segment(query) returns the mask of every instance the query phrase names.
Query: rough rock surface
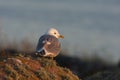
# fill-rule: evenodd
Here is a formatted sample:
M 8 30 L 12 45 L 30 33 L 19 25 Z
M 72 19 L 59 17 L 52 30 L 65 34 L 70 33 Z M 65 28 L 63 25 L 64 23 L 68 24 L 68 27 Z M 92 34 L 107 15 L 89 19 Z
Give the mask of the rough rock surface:
M 58 65 L 57 65 L 56 61 L 51 59 L 45 58 L 33 57 L 29 56 L 17 55 L 4 55 L 7 53 L 0 52 L 0 59 L 1 57 L 0 62 L 0 80 L 80 80 L 77 76 L 72 73 L 69 69 L 61 67 Z

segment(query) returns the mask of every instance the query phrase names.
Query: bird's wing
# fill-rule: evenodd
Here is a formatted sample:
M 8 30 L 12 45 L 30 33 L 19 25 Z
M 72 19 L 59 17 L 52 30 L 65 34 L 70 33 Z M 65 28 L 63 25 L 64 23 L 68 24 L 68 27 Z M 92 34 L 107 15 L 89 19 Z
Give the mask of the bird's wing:
M 36 48 L 36 51 L 39 52 L 42 50 L 46 42 L 46 36 L 44 35 L 40 37 Z
M 36 50 L 38 52 L 40 52 L 43 48 L 48 52 L 57 54 L 58 52 L 59 54 L 60 48 L 60 44 L 58 39 L 53 36 L 49 35 L 44 35 L 40 37 Z
M 49 36 L 47 39 L 47 41 L 51 44 L 47 44 L 46 43 L 45 48 L 47 51 L 47 52 L 55 54 L 58 54 L 60 52 L 61 48 L 60 42 L 59 41 L 56 37 L 52 36 Z

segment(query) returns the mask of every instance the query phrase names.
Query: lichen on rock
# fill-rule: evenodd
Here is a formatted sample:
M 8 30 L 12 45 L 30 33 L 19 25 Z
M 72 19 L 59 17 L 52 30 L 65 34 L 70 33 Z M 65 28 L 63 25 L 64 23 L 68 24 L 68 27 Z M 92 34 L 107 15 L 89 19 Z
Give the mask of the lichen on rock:
M 34 57 L 18 56 L 7 56 L 6 58 L 5 56 L 5 60 L 3 57 L 0 61 L 0 80 L 78 80 L 80 79 L 69 70 L 69 69 L 61 67 L 58 65 L 57 64 L 55 60 L 50 59 L 46 58 Z

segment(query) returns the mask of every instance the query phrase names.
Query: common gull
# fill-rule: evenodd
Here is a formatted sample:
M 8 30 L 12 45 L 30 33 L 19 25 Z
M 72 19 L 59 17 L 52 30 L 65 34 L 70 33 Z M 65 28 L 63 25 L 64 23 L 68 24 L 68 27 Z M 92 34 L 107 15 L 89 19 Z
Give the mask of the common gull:
M 52 57 L 50 58 L 56 57 L 59 53 L 61 49 L 61 45 L 58 39 L 60 38 L 64 38 L 65 37 L 59 34 L 61 33 L 57 32 L 59 31 L 54 28 L 50 28 L 45 34 L 40 37 L 36 48 L 36 55 L 48 57 Z

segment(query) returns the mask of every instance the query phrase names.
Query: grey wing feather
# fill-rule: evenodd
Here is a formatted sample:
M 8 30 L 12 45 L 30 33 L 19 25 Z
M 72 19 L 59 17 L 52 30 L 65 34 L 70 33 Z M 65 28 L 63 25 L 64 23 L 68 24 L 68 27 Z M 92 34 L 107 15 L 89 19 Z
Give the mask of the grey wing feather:
M 44 35 L 40 37 L 36 50 L 37 51 L 39 52 L 42 48 L 44 48 L 49 52 L 57 54 L 60 52 L 60 48 L 61 46 L 58 39 L 53 36 L 49 35 Z M 50 42 L 50 44 L 43 43 L 43 41 Z
M 36 50 L 38 52 L 40 52 L 42 48 L 43 48 L 45 44 L 42 42 L 46 40 L 45 36 L 44 35 L 40 37 L 37 45 Z
M 58 39 L 53 36 L 48 36 L 50 37 L 46 40 L 52 44 L 46 44 L 45 47 L 46 50 L 51 53 L 58 54 L 60 52 L 61 48 L 60 49 L 61 46 Z

